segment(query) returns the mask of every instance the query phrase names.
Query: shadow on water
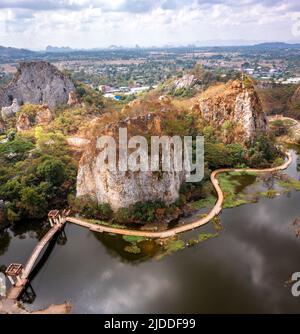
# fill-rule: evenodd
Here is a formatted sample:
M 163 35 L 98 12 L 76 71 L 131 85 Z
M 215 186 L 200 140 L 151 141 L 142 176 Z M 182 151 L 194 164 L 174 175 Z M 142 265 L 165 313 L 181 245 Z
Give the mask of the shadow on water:
M 174 243 L 168 256 L 160 257 L 166 250 L 160 242 L 96 233 L 71 224 L 66 225 L 67 238 L 52 240 L 32 273 L 32 289 L 28 289 L 27 303 L 32 302 L 31 308 L 42 308 L 50 304 L 59 304 L 68 299 L 73 305 L 74 313 L 204 313 L 300 313 L 299 299 L 293 297 L 286 283 L 293 272 L 300 270 L 299 263 L 300 240 L 295 235 L 292 223 L 300 214 L 299 207 L 300 193 L 292 190 L 274 198 L 259 198 L 256 203 L 223 210 L 220 217 L 223 228 L 218 237 L 200 243 L 178 252 L 172 252 L 179 244 Z M 14 261 L 25 263 L 40 238 L 46 233 L 46 227 L 32 227 L 26 230 L 16 226 L 0 239 L 0 264 L 8 264 Z M 274 180 L 258 176 L 255 180 L 253 175 L 241 175 L 237 191 L 267 190 L 274 187 Z M 203 234 L 215 233 L 213 223 L 179 236 L 187 240 Z M 297 171 L 297 154 L 293 151 L 294 162 L 285 173 L 299 179 L 299 163 Z M 58 243 L 65 247 L 55 247 Z
M 4 253 L 5 254 L 9 247 L 11 239 L 11 237 L 8 231 L 4 231 L 0 232 L 0 255 L 1 257 Z
M 25 288 L 23 293 L 21 297 L 21 300 L 26 303 L 31 304 L 33 303 L 36 297 L 36 295 L 33 287 L 31 283 L 39 273 L 45 265 L 46 264 L 56 245 L 60 245 L 61 246 L 65 245 L 67 241 L 67 237 L 65 232 L 63 228 L 62 230 L 57 232 L 51 240 L 40 258 L 37 263 L 34 267 L 29 276 L 29 281 Z
M 144 262 L 158 255 L 161 251 L 161 247 L 156 241 L 152 240 L 143 240 L 137 243 L 131 242 L 126 241 L 122 236 L 118 236 L 104 233 L 99 233 L 93 232 L 93 234 L 97 240 L 101 242 L 105 248 L 108 254 L 119 259 L 124 262 L 136 264 Z M 135 243 L 137 248 L 134 247 Z

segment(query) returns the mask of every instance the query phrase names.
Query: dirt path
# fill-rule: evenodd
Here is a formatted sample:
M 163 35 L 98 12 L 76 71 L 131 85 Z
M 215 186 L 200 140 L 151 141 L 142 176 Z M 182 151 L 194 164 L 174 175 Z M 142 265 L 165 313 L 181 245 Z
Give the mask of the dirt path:
M 218 180 L 217 175 L 221 173 L 236 172 L 254 172 L 258 173 L 273 172 L 277 171 L 284 170 L 291 164 L 292 160 L 292 155 L 288 152 L 287 154 L 288 160 L 283 164 L 277 167 L 262 169 L 219 169 L 212 172 L 210 178 L 213 185 L 217 193 L 218 199 L 211 211 L 204 217 L 194 222 L 190 223 L 180 226 L 169 229 L 165 231 L 157 232 L 145 231 L 128 229 L 116 228 L 90 223 L 81 219 L 70 217 L 67 218 L 67 222 L 69 222 L 90 229 L 91 231 L 103 233 L 104 232 L 121 235 L 133 236 L 137 236 L 149 238 L 168 238 L 180 233 L 195 229 L 209 222 L 222 211 L 222 205 L 224 200 L 224 196 L 219 184 Z

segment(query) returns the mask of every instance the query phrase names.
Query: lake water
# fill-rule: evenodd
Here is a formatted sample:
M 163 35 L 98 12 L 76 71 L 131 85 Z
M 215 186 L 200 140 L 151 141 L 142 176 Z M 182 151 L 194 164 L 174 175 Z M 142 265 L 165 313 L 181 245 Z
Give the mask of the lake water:
M 31 284 L 36 296 L 31 304 L 25 304 L 30 308 L 35 309 L 68 301 L 73 304 L 73 313 L 236 313 L 300 313 L 300 298 L 293 297 L 291 293 L 291 285 L 287 283 L 294 272 L 300 271 L 300 238 L 296 237 L 292 222 L 300 215 L 300 192 L 292 192 L 272 199 L 261 198 L 258 203 L 244 205 L 236 208 L 222 210 L 221 219 L 223 229 L 216 238 L 212 238 L 193 246 L 158 259 L 162 247 L 155 242 L 143 242 L 141 246 L 142 252 L 138 254 L 127 253 L 124 249 L 128 243 L 120 237 L 106 234 L 97 234 L 73 225 L 67 225 L 65 229 L 66 238 L 61 238 L 52 243 L 35 273 Z M 36 224 L 26 230 L 9 230 L 0 235 L 0 265 L 8 265 L 12 262 L 25 263 L 38 240 L 45 232 L 45 228 L 41 228 Z M 209 224 L 197 230 L 184 234 L 184 238 L 213 231 L 213 225 Z M 297 156 L 294 151 L 294 161 L 286 172 L 299 180 L 300 173 L 297 169 Z

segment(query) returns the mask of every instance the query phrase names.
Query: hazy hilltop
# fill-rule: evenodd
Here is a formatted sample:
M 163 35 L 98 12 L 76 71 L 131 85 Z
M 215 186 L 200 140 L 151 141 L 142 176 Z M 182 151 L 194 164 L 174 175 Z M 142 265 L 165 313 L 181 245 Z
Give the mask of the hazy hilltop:
M 75 50 L 69 47 L 60 47 L 50 46 L 50 45 L 46 47 L 45 51 L 48 52 L 58 53 L 63 52 L 70 52 L 75 51 Z
M 159 47 L 155 46 L 151 47 L 141 47 L 137 45 L 136 47 L 127 47 L 112 45 L 106 48 L 105 47 L 101 47 L 89 49 L 79 48 L 79 49 L 66 46 L 61 47 L 49 45 L 44 50 L 34 51 L 27 49 L 11 47 L 0 46 L 0 62 L 13 61 L 25 59 L 35 59 L 43 58 L 56 59 L 61 54 L 62 58 L 68 54 L 72 57 L 77 57 L 72 53 L 78 53 L 87 56 L 94 54 L 98 55 L 102 53 L 116 52 L 121 54 L 125 54 L 128 52 L 133 54 L 136 52 L 141 55 L 151 52 L 157 52 L 161 51 L 172 52 L 184 52 L 182 51 L 193 52 L 225 53 L 232 52 L 238 52 L 243 54 L 248 53 L 254 55 L 258 52 L 265 54 L 269 52 L 273 52 L 281 54 L 285 54 L 290 51 L 296 51 L 300 49 L 300 43 L 292 44 L 280 42 L 275 42 L 271 43 L 263 43 L 250 45 L 217 46 L 198 46 L 194 45 L 184 46 L 173 46 Z
M 28 58 L 36 56 L 36 52 L 25 49 L 21 49 L 10 47 L 6 47 L 0 46 L 0 61 L 2 62 L 18 59 Z

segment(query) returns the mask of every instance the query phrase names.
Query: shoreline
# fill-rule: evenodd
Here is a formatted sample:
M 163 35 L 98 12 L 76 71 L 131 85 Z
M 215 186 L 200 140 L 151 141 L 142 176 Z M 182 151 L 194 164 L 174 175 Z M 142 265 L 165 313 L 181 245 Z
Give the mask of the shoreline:
M 160 238 L 162 239 L 172 237 L 178 234 L 192 230 L 204 225 L 210 222 L 214 218 L 219 215 L 223 208 L 224 197 L 223 192 L 219 184 L 217 176 L 222 173 L 239 172 L 249 172 L 262 173 L 280 171 L 287 169 L 292 162 L 292 156 L 290 152 L 287 152 L 286 155 L 288 159 L 282 165 L 275 167 L 263 169 L 253 169 L 249 168 L 241 169 L 230 168 L 218 169 L 212 172 L 210 176 L 210 179 L 216 191 L 217 195 L 217 200 L 214 206 L 208 214 L 204 217 L 194 222 L 190 223 L 180 226 L 169 229 L 165 231 L 157 232 L 145 231 L 123 228 L 125 229 L 111 227 L 103 225 L 91 223 L 83 219 L 72 217 L 67 217 L 66 222 L 72 223 L 79 226 L 87 228 L 91 231 L 101 233 L 110 233 L 120 235 L 132 236 L 136 236 L 148 238 Z

